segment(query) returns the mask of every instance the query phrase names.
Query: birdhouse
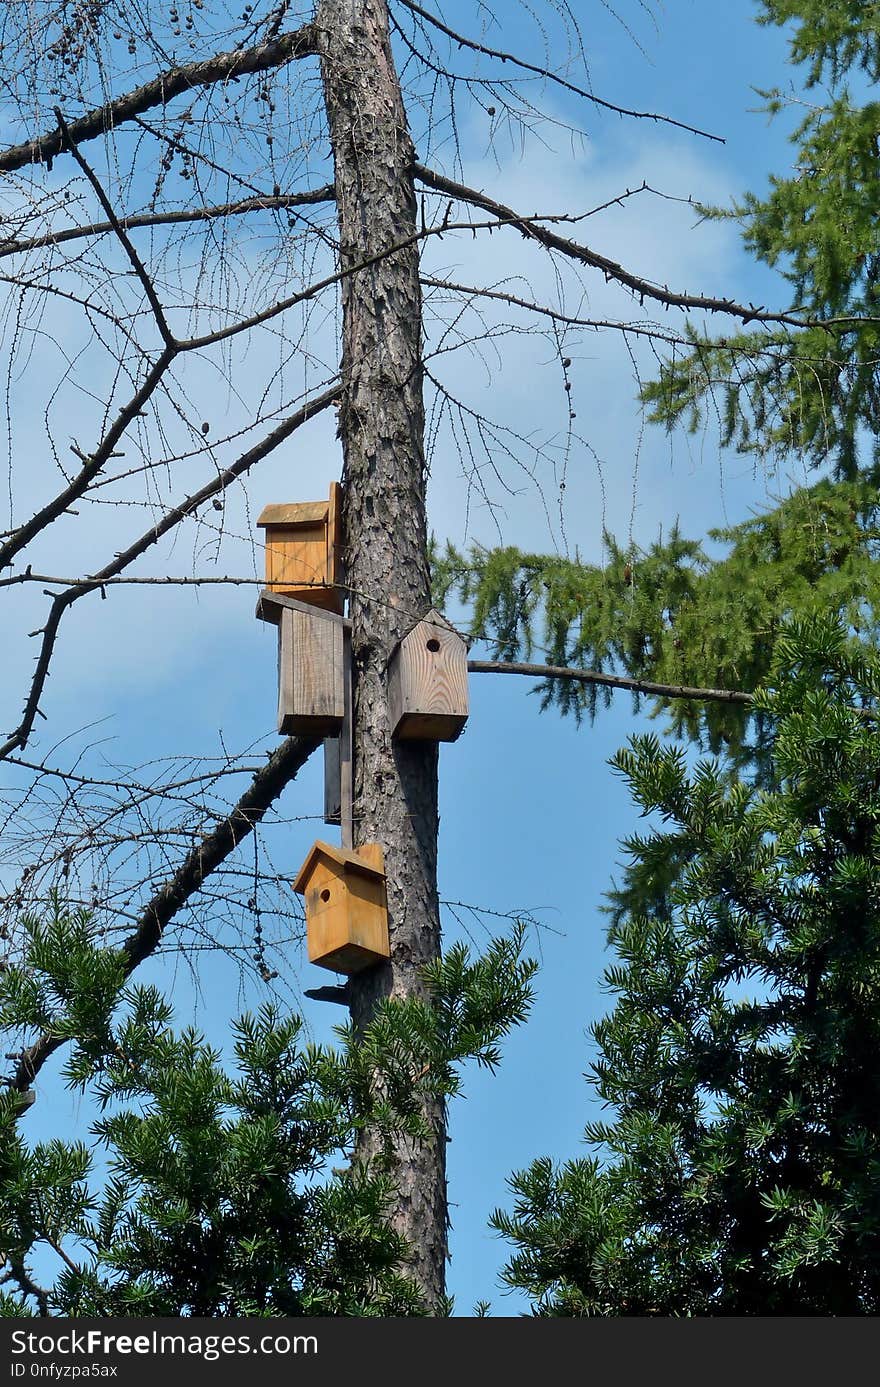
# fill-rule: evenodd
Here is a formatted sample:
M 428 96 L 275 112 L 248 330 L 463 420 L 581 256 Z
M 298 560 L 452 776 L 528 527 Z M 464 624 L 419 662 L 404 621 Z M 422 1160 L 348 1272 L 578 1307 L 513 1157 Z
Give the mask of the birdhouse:
M 294 601 L 279 607 L 279 675 L 278 730 L 282 733 L 323 737 L 338 734 L 342 725 L 345 709 L 344 621 L 339 617 Z
M 337 848 L 319 841 L 314 844 L 293 885 L 294 891 L 305 897 L 308 956 L 311 962 L 340 973 L 353 974 L 390 957 L 383 849 L 380 844 L 363 844 L 355 851 Z
M 341 486 L 333 482 L 328 501 L 291 504 L 273 504 L 264 508 L 256 524 L 265 530 L 266 582 L 268 592 L 284 595 L 340 614 L 343 608 L 341 522 Z
M 436 611 L 432 610 L 424 619 L 415 625 L 397 646 L 390 660 L 388 693 L 392 736 L 402 740 L 453 741 L 460 735 L 468 716 L 467 643 Z

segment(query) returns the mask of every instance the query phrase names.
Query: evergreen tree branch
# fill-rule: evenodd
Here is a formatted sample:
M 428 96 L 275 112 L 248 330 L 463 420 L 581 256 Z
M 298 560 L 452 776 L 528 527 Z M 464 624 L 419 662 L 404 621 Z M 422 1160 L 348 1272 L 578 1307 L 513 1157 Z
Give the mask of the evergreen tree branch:
M 7 1256 L 8 1276 L 19 1288 L 26 1298 L 33 1298 L 37 1305 L 41 1316 L 46 1318 L 49 1314 L 49 1292 L 33 1280 L 24 1264 L 23 1260 Z

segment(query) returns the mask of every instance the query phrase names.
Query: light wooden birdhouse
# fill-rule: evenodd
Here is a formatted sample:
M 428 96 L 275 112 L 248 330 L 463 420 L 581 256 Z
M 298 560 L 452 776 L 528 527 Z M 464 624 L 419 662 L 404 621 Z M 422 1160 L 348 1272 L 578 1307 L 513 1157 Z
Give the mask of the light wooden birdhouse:
M 289 605 L 279 605 L 279 676 L 278 729 L 281 733 L 324 737 L 338 734 L 342 726 L 345 709 L 344 623 L 340 617 L 291 601 Z
M 397 646 L 390 660 L 388 694 L 392 735 L 401 740 L 453 741 L 460 735 L 468 716 L 467 643 L 436 611 L 431 610 L 425 618 L 413 627 Z
M 380 844 L 363 844 L 355 851 L 336 848 L 318 840 L 313 846 L 294 883 L 293 890 L 305 898 L 308 957 L 311 962 L 340 973 L 356 973 L 388 958 L 390 954 L 383 850 Z
M 266 584 L 269 591 L 339 613 L 343 610 L 341 522 L 341 486 L 334 481 L 327 501 L 290 504 L 273 504 L 264 508 L 256 524 L 265 529 Z

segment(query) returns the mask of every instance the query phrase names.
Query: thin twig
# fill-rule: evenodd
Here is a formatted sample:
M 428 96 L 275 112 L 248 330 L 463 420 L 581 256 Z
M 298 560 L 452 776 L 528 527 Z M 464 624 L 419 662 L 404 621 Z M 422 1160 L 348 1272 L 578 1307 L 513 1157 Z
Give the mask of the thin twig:
M 510 63 L 520 69 L 536 75 L 602 108 L 622 116 L 666 124 L 718 143 L 726 144 L 725 138 L 663 114 L 623 107 L 597 96 L 592 92 L 573 83 L 547 68 L 532 64 L 512 53 L 492 48 L 465 36 L 449 27 L 437 16 L 427 11 L 412 0 L 399 0 L 405 7 L 448 37 L 458 45 L 505 63 Z
M 448 178 L 420 164 L 415 164 L 415 177 L 427 187 L 476 207 L 496 217 L 499 224 L 516 226 L 527 237 L 580 263 L 600 271 L 608 280 L 612 280 L 631 290 L 640 300 L 651 299 L 666 306 L 724 314 L 741 319 L 744 324 L 751 322 L 788 326 L 800 329 L 815 327 L 827 328 L 873 321 L 868 318 L 839 318 L 826 320 L 802 317 L 788 312 L 773 312 L 754 305 L 743 305 L 733 300 L 680 293 L 636 275 L 618 263 L 584 245 L 558 235 L 534 216 L 519 216 L 515 211 L 484 193 Z
M 248 49 L 237 49 L 218 54 L 206 60 L 169 69 L 135 90 L 103 104 L 71 123 L 69 136 L 77 144 L 100 137 L 146 110 L 165 105 L 177 96 L 205 86 L 279 67 L 292 60 L 312 55 L 316 52 L 314 30 L 309 24 L 299 29 Z M 10 172 L 35 163 L 50 163 L 65 148 L 61 130 L 54 130 L 27 142 L 7 148 L 0 156 L 0 172 Z
M 176 341 L 167 322 L 166 316 L 151 279 L 133 244 L 119 220 L 97 176 L 78 148 L 70 133 L 69 127 L 59 107 L 55 107 L 54 111 L 64 142 L 64 147 L 68 149 L 88 180 L 142 287 L 149 303 L 161 337 L 167 349 L 176 350 Z
M 472 234 L 513 226 L 521 230 L 533 223 L 549 224 L 574 223 L 582 220 L 578 214 L 536 214 L 529 216 L 510 212 L 504 216 L 484 222 L 467 221 L 455 222 L 444 216 L 441 222 L 421 229 L 371 255 L 344 267 L 288 297 L 247 318 L 215 331 L 181 341 L 178 346 L 181 352 L 196 350 L 222 342 L 240 333 L 261 325 L 301 303 L 311 300 L 326 289 L 368 270 L 424 241 L 451 233 L 464 231 Z
M 338 395 L 338 383 L 308 402 L 232 464 L 173 508 L 94 576 L 54 597 L 42 635 L 41 646 L 21 721 L 15 730 L 0 747 L 0 759 L 26 745 L 36 719 L 61 618 L 68 607 L 87 593 L 99 590 L 181 521 L 226 487 L 288 438 L 297 428 L 333 403 Z
M 230 812 L 189 853 L 174 873 L 153 896 L 141 912 L 135 928 L 122 947 L 127 977 L 157 948 L 168 925 L 177 913 L 201 887 L 207 878 L 255 828 L 321 742 L 310 738 L 290 737 L 280 744 L 266 764 L 257 772 L 248 788 Z M 65 1043 L 65 1039 L 47 1032 L 25 1050 L 19 1060 L 10 1086 L 19 1092 L 28 1089 L 49 1057 Z
M 83 467 L 66 487 L 22 525 L 0 547 L 0 570 L 7 566 L 32 538 L 65 512 L 86 490 L 90 482 L 109 459 L 131 422 L 140 415 L 177 353 L 175 348 L 166 346 L 147 373 L 139 389 L 119 411 L 113 424 L 92 454 L 82 457 Z

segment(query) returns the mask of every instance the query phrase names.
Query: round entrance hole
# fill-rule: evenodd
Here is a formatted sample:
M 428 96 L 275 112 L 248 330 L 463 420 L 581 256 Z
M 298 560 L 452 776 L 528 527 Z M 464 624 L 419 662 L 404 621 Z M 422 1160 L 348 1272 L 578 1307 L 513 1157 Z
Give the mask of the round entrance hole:
M 431 637 L 426 643 L 427 650 L 432 653 L 438 653 L 441 647 L 439 639 Z
M 321 891 L 320 895 L 320 899 L 325 903 L 329 901 L 331 894 L 329 889 L 326 888 Z

